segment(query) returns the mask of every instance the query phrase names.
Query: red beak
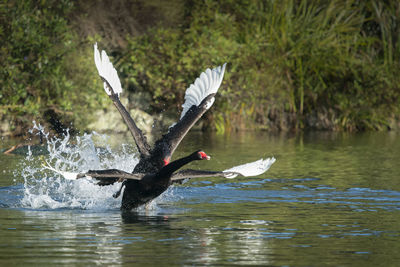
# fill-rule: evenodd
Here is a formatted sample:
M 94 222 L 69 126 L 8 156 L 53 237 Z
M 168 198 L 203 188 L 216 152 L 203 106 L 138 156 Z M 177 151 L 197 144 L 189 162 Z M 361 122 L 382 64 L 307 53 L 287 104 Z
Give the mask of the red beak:
M 203 161 L 204 159 L 209 160 L 210 160 L 211 157 L 209 156 L 204 152 L 199 152 Z
M 164 166 L 168 165 L 170 162 L 170 157 L 166 158 L 164 158 L 163 163 L 164 161 Z

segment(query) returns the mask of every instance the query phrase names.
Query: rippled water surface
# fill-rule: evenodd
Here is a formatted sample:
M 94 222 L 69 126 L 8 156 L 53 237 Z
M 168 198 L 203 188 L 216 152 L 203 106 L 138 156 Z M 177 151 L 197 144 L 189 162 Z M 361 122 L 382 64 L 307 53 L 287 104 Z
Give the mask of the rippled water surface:
M 196 179 L 173 187 L 151 204 L 147 210 L 143 208 L 131 213 L 119 212 L 120 200 L 112 197 L 119 186 L 98 187 L 89 180 L 67 181 L 40 166 L 45 162 L 65 170 L 82 171 L 92 168 L 116 168 L 131 170 L 137 161 L 134 146 L 123 138 L 114 139 L 96 134 L 53 140 L 49 144 L 50 154 L 37 155 L 32 149 L 20 155 L 0 155 L 0 266 L 28 265 L 161 265 L 249 265 L 300 266 L 343 265 L 396 266 L 400 261 L 400 134 L 390 133 L 339 134 L 331 133 L 309 133 L 294 135 L 273 135 L 265 133 L 245 133 L 222 136 L 194 132 L 188 135 L 174 156 L 179 157 L 200 148 L 212 156 L 211 161 L 193 162 L 189 168 L 220 170 L 262 158 L 273 156 L 278 159 L 268 172 L 258 177 L 233 179 L 213 178 Z M 2 138 L 0 148 L 10 146 L 17 141 Z

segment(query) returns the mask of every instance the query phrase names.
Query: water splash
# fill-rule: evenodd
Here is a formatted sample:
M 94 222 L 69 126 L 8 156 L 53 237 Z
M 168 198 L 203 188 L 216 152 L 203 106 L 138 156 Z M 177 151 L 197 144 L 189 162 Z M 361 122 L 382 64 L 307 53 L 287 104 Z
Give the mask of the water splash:
M 122 198 L 116 199 L 111 196 L 119 189 L 120 184 L 100 187 L 93 181 L 89 179 L 81 179 L 74 181 L 65 180 L 59 174 L 46 170 L 42 167 L 42 163 L 47 162 L 51 165 L 60 170 L 78 172 L 85 172 L 91 169 L 100 169 L 115 168 L 130 172 L 138 162 L 138 158 L 136 153 L 136 149 L 130 144 L 125 144 L 117 149 L 111 148 L 108 136 L 99 134 L 95 132 L 72 138 L 68 132 L 61 138 L 50 138 L 49 135 L 42 126 L 33 122 L 34 126 L 30 132 L 34 134 L 41 134 L 47 142 L 48 155 L 39 157 L 32 155 L 32 151 L 29 147 L 25 160 L 21 163 L 19 168 L 15 171 L 14 176 L 23 178 L 23 194 L 19 207 L 37 209 L 58 209 L 62 208 L 73 209 L 84 209 L 97 210 L 118 209 Z

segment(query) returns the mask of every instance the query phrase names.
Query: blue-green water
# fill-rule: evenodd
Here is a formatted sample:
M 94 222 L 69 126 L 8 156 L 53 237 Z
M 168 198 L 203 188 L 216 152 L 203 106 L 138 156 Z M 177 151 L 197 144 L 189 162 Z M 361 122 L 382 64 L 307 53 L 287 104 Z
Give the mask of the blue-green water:
M 273 135 L 265 133 L 245 133 L 222 136 L 194 132 L 185 138 L 175 158 L 201 148 L 212 157 L 211 161 L 194 162 L 189 168 L 220 170 L 273 155 L 277 160 L 268 172 L 256 178 L 238 178 L 231 180 L 220 178 L 197 179 L 175 186 L 154 202 L 148 210 L 143 209 L 124 215 L 119 210 L 120 199 L 113 199 L 112 195 L 118 187 L 99 188 L 88 181 L 65 181 L 58 176 L 42 170 L 40 166 L 46 159 L 54 164 L 62 159 L 69 164 L 66 168 L 76 169 L 86 164 L 99 164 L 105 166 L 125 166 L 136 162 L 130 146 L 121 146 L 125 142 L 118 141 L 108 149 L 97 149 L 82 141 L 80 147 L 39 156 L 11 155 L 0 155 L 0 262 L 1 266 L 20 265 L 163 265 L 245 265 L 304 266 L 343 265 L 396 266 L 400 261 L 400 135 L 395 133 L 340 134 L 336 133 L 310 133 L 294 135 Z M 101 162 L 73 164 L 80 156 L 91 155 L 90 151 L 98 153 Z M 2 138 L 1 147 L 9 146 L 15 141 Z M 95 145 L 100 147 L 105 141 L 100 138 Z

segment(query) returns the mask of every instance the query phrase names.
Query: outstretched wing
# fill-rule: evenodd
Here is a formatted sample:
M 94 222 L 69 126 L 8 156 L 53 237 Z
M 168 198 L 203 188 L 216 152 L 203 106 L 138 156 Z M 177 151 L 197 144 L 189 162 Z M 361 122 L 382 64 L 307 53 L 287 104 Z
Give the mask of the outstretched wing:
M 224 177 L 230 179 L 237 177 L 239 175 L 247 177 L 250 176 L 257 176 L 265 173 L 276 160 L 273 156 L 272 158 L 262 159 L 249 163 L 241 165 L 222 171 L 211 171 L 191 170 L 191 169 L 179 171 L 172 175 L 171 180 L 173 181 L 177 181 L 189 178 L 215 177 Z
M 128 127 L 133 137 L 138 148 L 139 152 L 142 156 L 150 156 L 150 147 L 145 137 L 140 129 L 136 125 L 129 113 L 119 100 L 119 96 L 122 91 L 121 84 L 116 70 L 113 66 L 104 50 L 102 51 L 101 56 L 96 43 L 94 46 L 94 56 L 95 62 L 98 72 L 104 83 L 104 88 L 106 92 L 112 100 Z
M 226 63 L 213 69 L 208 69 L 200 75 L 200 77 L 195 80 L 194 84 L 190 85 L 185 94 L 185 101 L 182 106 L 183 108 L 179 122 L 169 128 L 169 132 L 163 137 L 168 145 L 170 155 L 171 156 L 181 141 L 190 129 L 212 105 L 214 102 L 214 97 L 218 90 L 222 82 L 226 66 Z
M 200 170 L 184 169 L 186 170 L 182 170 L 175 173 L 171 176 L 171 181 L 177 181 L 185 179 L 197 178 L 214 177 L 225 177 L 224 173 L 221 171 L 206 171 Z
M 115 169 L 108 169 L 106 170 L 90 170 L 84 174 L 86 176 L 84 177 L 89 177 L 98 180 L 98 185 L 102 185 L 101 186 L 113 184 L 118 181 L 121 182 L 126 179 L 142 180 L 141 179 L 146 175 L 142 173 L 136 173 L 134 174 L 126 172 L 121 170 Z
M 121 181 L 124 179 L 129 179 L 140 180 L 146 175 L 142 173 L 137 173 L 133 174 L 120 170 L 116 169 L 100 170 L 89 170 L 88 172 L 82 173 L 73 172 L 69 172 L 58 170 L 52 167 L 51 167 L 46 161 L 47 165 L 41 165 L 45 168 L 53 171 L 60 174 L 66 179 L 70 180 L 74 180 L 82 178 L 92 178 L 98 180 L 98 185 L 107 185 L 112 184 L 120 180 Z

